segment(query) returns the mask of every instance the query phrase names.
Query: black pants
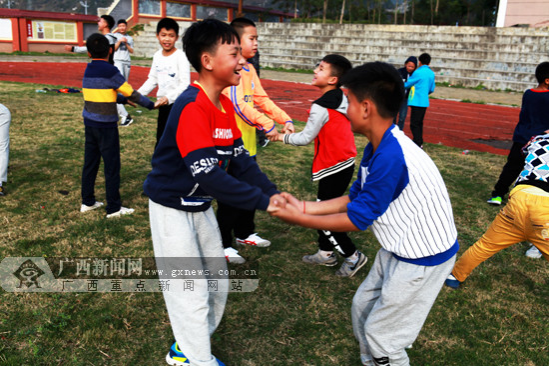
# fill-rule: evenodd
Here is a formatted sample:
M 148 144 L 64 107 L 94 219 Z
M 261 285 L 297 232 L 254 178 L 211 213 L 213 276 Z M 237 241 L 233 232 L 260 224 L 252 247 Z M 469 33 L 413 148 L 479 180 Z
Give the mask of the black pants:
M 492 197 L 499 196 L 503 198 L 508 192 L 509 188 L 517 178 L 521 172 L 524 166 L 525 162 L 525 157 L 522 153 L 522 147 L 526 144 L 514 142 L 508 155 L 506 164 L 504 166 L 497 182 L 492 193 Z
M 110 214 L 119 211 L 121 207 L 121 202 L 119 190 L 120 184 L 120 148 L 118 127 L 106 128 L 100 128 L 85 126 L 85 151 L 81 191 L 82 199 L 82 203 L 88 206 L 93 205 L 96 201 L 94 193 L 94 187 L 101 159 L 103 159 L 106 190 L 106 196 L 107 204 L 106 208 L 107 214 Z
M 255 233 L 255 225 L 254 220 L 255 214 L 255 210 L 245 210 L 228 205 L 218 201 L 217 219 L 224 248 L 228 248 L 232 246 L 233 237 L 233 233 L 236 238 L 245 239 L 251 234 Z M 232 176 L 231 164 L 226 172 Z M 256 159 L 254 155 L 254 160 Z
M 165 105 L 158 108 L 157 129 L 157 130 L 155 149 L 159 141 L 162 136 L 165 129 L 168 118 L 169 115 L 172 108 L 173 104 L 169 104 L 171 105 Z
M 421 147 L 423 144 L 423 122 L 427 107 L 419 107 L 411 106 L 410 127 L 413 136 L 413 140 L 415 144 Z
M 344 170 L 321 179 L 318 186 L 317 200 L 322 201 L 340 197 L 345 194 L 345 192 L 353 176 L 354 170 L 354 166 L 350 166 Z M 345 232 L 333 232 L 325 230 L 318 230 L 319 238 L 319 249 L 325 251 L 332 251 L 335 249 L 345 257 L 349 257 L 356 251 L 356 247 L 352 241 Z

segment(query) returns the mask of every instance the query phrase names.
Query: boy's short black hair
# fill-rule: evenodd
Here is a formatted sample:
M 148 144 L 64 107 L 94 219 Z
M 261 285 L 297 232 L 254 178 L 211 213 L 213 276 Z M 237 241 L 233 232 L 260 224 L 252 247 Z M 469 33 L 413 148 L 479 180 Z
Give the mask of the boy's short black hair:
M 115 23 L 115 21 L 113 17 L 109 15 L 101 15 L 101 18 L 105 19 L 106 23 L 107 22 L 109 29 L 112 29 L 114 27 Z
M 352 64 L 348 59 L 343 56 L 335 54 L 330 54 L 325 56 L 322 60 L 324 62 L 330 64 L 332 75 L 338 78 L 337 87 L 341 87 L 341 79 L 348 71 L 352 69 Z
M 394 118 L 400 109 L 402 100 L 404 96 L 404 87 L 401 76 L 398 72 L 392 65 L 382 62 L 370 62 L 352 69 L 343 77 L 341 81 L 344 87 L 348 88 L 359 101 L 369 99 L 373 101 L 377 108 L 379 115 L 383 118 Z
M 535 74 L 537 80 L 539 84 L 541 84 L 545 82 L 545 80 L 549 78 L 549 62 L 542 62 L 536 67 Z
M 244 32 L 244 28 L 251 26 L 256 27 L 256 24 L 251 20 L 247 18 L 243 17 L 238 17 L 233 20 L 230 24 L 237 32 L 240 37 Z
M 214 19 L 206 19 L 206 20 L 195 22 L 187 29 L 183 37 L 183 48 L 190 63 L 198 73 L 202 70 L 201 57 L 204 52 L 215 54 L 218 44 L 229 44 L 235 40 L 239 43 L 239 37 L 234 28 L 224 22 Z
M 109 56 L 110 44 L 107 38 L 103 35 L 98 33 L 94 33 L 87 38 L 86 43 L 86 47 L 92 58 L 99 59 L 104 59 Z
M 431 61 L 431 57 L 428 53 L 424 53 L 420 55 L 418 59 L 422 64 L 423 65 L 429 65 Z
M 124 19 L 119 19 L 117 23 L 118 25 L 121 24 L 126 24 L 127 26 L 127 21 Z
M 163 28 L 167 30 L 167 31 L 171 30 L 175 30 L 176 35 L 179 35 L 179 26 L 177 22 L 173 19 L 167 17 L 160 20 L 157 25 L 156 34 L 158 35 Z

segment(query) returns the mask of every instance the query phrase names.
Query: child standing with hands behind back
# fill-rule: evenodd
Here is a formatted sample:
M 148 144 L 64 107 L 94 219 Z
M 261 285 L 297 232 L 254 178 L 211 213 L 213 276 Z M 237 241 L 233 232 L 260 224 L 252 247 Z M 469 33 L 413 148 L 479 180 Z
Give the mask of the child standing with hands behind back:
M 256 134 L 256 129 L 264 130 L 268 138 L 272 140 L 278 135 L 275 122 L 285 125 L 282 131 L 294 132 L 294 127 L 291 118 L 270 99 L 264 90 L 254 67 L 251 63 L 246 63 L 243 67 L 241 73 L 241 79 L 239 84 L 225 89 L 223 93 L 232 101 L 238 127 L 241 131 L 244 146 L 251 156 L 255 159 L 257 149 Z M 232 247 L 233 233 L 238 244 L 265 247 L 271 244 L 268 240 L 261 238 L 255 231 L 254 215 L 256 210 L 244 210 L 229 206 L 221 202 L 218 206 L 217 216 L 227 260 L 232 263 L 244 263 L 245 259 L 239 255 L 237 250 Z M 257 52 L 258 44 L 258 36 L 256 27 L 254 22 L 246 18 L 237 18 L 232 21 L 231 25 L 239 35 L 242 51 L 242 55 L 246 60 L 254 57 Z M 267 115 L 254 109 L 254 103 L 258 105 Z M 233 174 L 232 168 L 229 166 L 228 174 Z
M 343 56 L 332 54 L 324 57 L 315 69 L 312 84 L 321 90 L 322 96 L 313 103 L 310 112 L 305 128 L 302 132 L 277 136 L 279 141 L 296 146 L 308 145 L 314 138 L 315 144 L 315 151 L 312 170 L 312 181 L 318 181 L 317 201 L 322 201 L 340 197 L 344 194 L 353 176 L 355 160 L 357 153 L 353 134 L 351 130 L 350 123 L 346 116 L 348 104 L 348 100 L 340 88 L 340 79 L 352 68 L 352 64 Z M 358 251 L 352 241 L 345 232 L 337 232 L 325 230 L 318 230 L 318 245 L 319 249 L 317 253 L 303 257 L 304 263 L 332 266 L 338 264 L 334 249 L 345 257 L 345 261 L 335 275 L 343 277 L 351 277 L 366 263 L 367 259 L 362 253 Z

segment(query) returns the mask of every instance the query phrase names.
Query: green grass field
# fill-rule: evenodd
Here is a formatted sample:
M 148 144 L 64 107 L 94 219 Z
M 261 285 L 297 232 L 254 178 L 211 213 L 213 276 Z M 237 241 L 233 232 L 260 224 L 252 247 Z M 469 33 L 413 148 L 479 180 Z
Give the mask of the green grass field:
M 124 205 L 137 209 L 134 215 L 106 221 L 103 210 L 80 214 L 80 179 L 83 156 L 84 130 L 81 115 L 82 95 L 44 94 L 35 93 L 42 85 L 0 82 L 0 101 L 12 111 L 10 170 L 6 197 L 0 197 L 0 257 L 153 257 L 148 218 L 147 198 L 142 195 L 142 183 L 150 169 L 150 159 L 155 139 L 156 111 L 130 112 L 137 120 L 129 127 L 120 129 L 122 166 L 121 194 Z M 230 366 L 360 365 L 358 345 L 353 336 L 350 315 L 351 300 L 355 291 L 367 274 L 379 246 L 371 232 L 353 233 L 352 237 L 370 261 L 352 280 L 334 277 L 335 268 L 315 267 L 301 263 L 301 256 L 316 252 L 316 231 L 290 226 L 258 211 L 256 223 L 260 234 L 274 242 L 269 248 L 240 248 L 240 252 L 259 272 L 259 288 L 252 293 L 230 293 L 224 318 L 213 338 L 213 353 Z M 163 365 L 165 355 L 173 340 L 162 296 L 158 293 L 15 293 L 0 290 L 0 365 Z M 528 246 L 524 242 L 501 252 L 477 268 L 459 292 L 443 288 L 418 338 L 409 353 L 412 365 L 507 365 L 540 366 L 549 365 L 548 286 L 549 268 L 546 261 L 529 259 L 523 255 Z M 452 200 L 462 253 L 485 231 L 499 209 L 484 204 L 506 157 L 474 152 L 464 155 L 460 149 L 428 144 L 425 149 L 438 166 L 446 182 Z M 309 179 L 313 147 L 299 148 L 272 143 L 259 152 L 258 163 L 279 188 L 302 198 L 315 199 L 316 188 Z M 104 181 L 101 170 L 95 187 L 98 199 L 104 201 Z M 361 151 L 367 141 L 357 135 L 357 147 Z

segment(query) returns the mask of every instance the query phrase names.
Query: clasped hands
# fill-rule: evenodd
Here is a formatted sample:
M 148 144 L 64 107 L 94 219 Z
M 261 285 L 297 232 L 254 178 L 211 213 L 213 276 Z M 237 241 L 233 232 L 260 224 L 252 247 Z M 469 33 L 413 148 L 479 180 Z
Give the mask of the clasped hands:
M 284 221 L 291 222 L 291 218 L 304 213 L 304 209 L 305 205 L 304 201 L 301 201 L 289 193 L 285 192 L 271 196 L 270 203 L 267 212 L 272 216 L 279 218 Z

